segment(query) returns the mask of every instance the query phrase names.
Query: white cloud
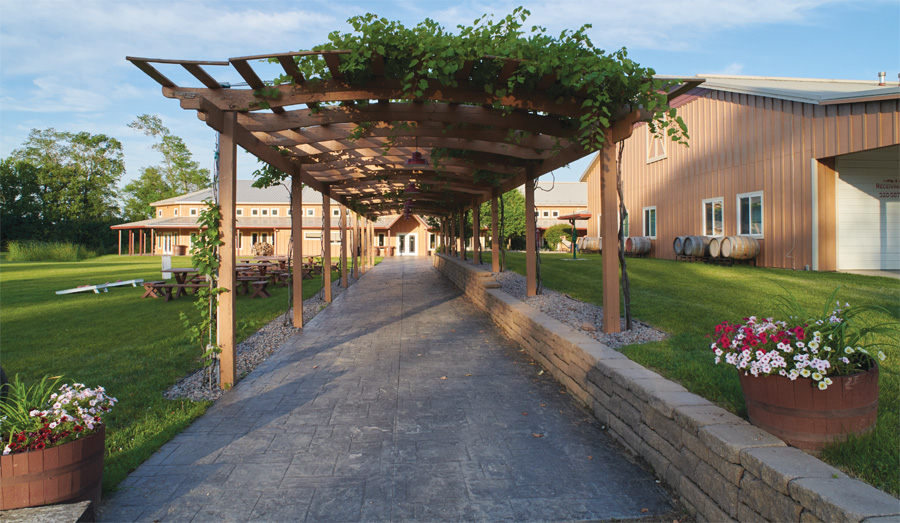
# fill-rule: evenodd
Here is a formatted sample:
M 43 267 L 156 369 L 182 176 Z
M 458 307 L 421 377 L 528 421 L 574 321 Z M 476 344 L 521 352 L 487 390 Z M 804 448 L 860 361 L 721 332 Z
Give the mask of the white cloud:
M 709 74 L 732 75 L 737 75 L 741 74 L 744 68 L 744 64 L 734 62 L 719 70 L 713 72 Z

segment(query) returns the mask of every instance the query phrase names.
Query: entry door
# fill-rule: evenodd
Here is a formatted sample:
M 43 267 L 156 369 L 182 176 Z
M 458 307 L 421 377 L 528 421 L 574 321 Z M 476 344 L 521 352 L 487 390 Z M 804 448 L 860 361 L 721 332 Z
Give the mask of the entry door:
M 413 233 L 406 234 L 397 234 L 398 248 L 398 254 L 402 256 L 405 255 L 409 255 L 413 256 L 417 255 L 417 235 Z

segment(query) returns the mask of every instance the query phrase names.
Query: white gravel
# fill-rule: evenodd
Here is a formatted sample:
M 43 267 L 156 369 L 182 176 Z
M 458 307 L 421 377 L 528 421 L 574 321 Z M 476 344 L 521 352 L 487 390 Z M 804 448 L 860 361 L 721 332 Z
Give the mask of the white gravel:
M 279 347 L 300 329 L 292 327 L 293 308 L 279 316 L 255 333 L 239 344 L 236 350 L 237 354 L 236 371 L 239 379 L 251 372 Z M 182 379 L 164 393 L 164 397 L 171 399 L 187 399 L 195 401 L 213 401 L 219 398 L 225 391 L 217 387 L 209 388 L 203 384 L 204 370 L 200 369 Z M 316 295 L 304 301 L 304 322 L 308 322 L 327 305 L 321 289 Z M 332 283 L 332 298 L 335 298 L 345 290 L 339 279 Z M 352 285 L 356 280 L 351 276 L 348 283 Z
M 545 288 L 540 296 L 526 297 L 526 280 L 524 276 L 511 271 L 505 271 L 495 275 L 496 280 L 505 292 L 533 307 L 614 349 L 629 345 L 661 340 L 667 338 L 666 334 L 644 323 L 632 319 L 632 331 L 626 331 L 624 316 L 621 320 L 621 333 L 603 334 L 603 308 L 571 298 L 566 294 Z M 490 271 L 490 266 L 482 265 L 486 270 Z

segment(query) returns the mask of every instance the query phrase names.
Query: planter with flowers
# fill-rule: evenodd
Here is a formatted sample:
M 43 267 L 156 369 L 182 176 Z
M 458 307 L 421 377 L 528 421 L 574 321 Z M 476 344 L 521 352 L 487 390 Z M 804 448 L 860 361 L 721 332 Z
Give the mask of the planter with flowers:
M 107 395 L 102 386 L 91 390 L 80 383 L 59 385 L 60 378 L 46 378 L 28 388 L 17 377 L 8 386 L 7 397 L 0 401 L 0 433 L 3 449 L 0 459 L 0 510 L 5 510 L 87 500 L 98 504 L 100 500 L 105 442 L 103 416 L 116 404 L 116 399 Z
M 888 345 L 887 340 L 896 340 L 896 324 L 869 324 L 862 319 L 873 307 L 842 305 L 834 300 L 836 290 L 824 311 L 818 317 L 807 314 L 790 296 L 779 296 L 777 300 L 784 319 L 748 317 L 741 325 L 725 322 L 716 326 L 712 345 L 716 364 L 723 363 L 736 367 L 740 373 L 740 381 L 750 422 L 780 438 L 790 445 L 807 450 L 819 450 L 831 443 L 868 432 L 874 427 L 877 418 L 879 362 L 886 358 L 880 347 Z

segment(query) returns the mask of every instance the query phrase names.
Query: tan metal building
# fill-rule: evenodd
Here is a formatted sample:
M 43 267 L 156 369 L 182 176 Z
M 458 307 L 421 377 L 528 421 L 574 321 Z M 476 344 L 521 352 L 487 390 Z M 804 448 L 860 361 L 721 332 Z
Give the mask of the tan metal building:
M 622 167 L 625 201 L 629 214 L 626 235 L 652 237 L 651 257 L 674 259 L 673 238 L 683 235 L 725 236 L 749 235 L 757 239 L 761 248 L 756 263 L 769 267 L 822 270 L 900 270 L 900 85 L 878 86 L 879 82 L 705 75 L 706 83 L 678 98 L 674 104 L 690 130 L 689 148 L 652 136 L 646 124 L 641 124 L 624 144 Z M 580 179 L 588 184 L 588 207 L 594 217 L 588 224 L 588 235 L 600 234 L 599 166 L 596 159 Z

